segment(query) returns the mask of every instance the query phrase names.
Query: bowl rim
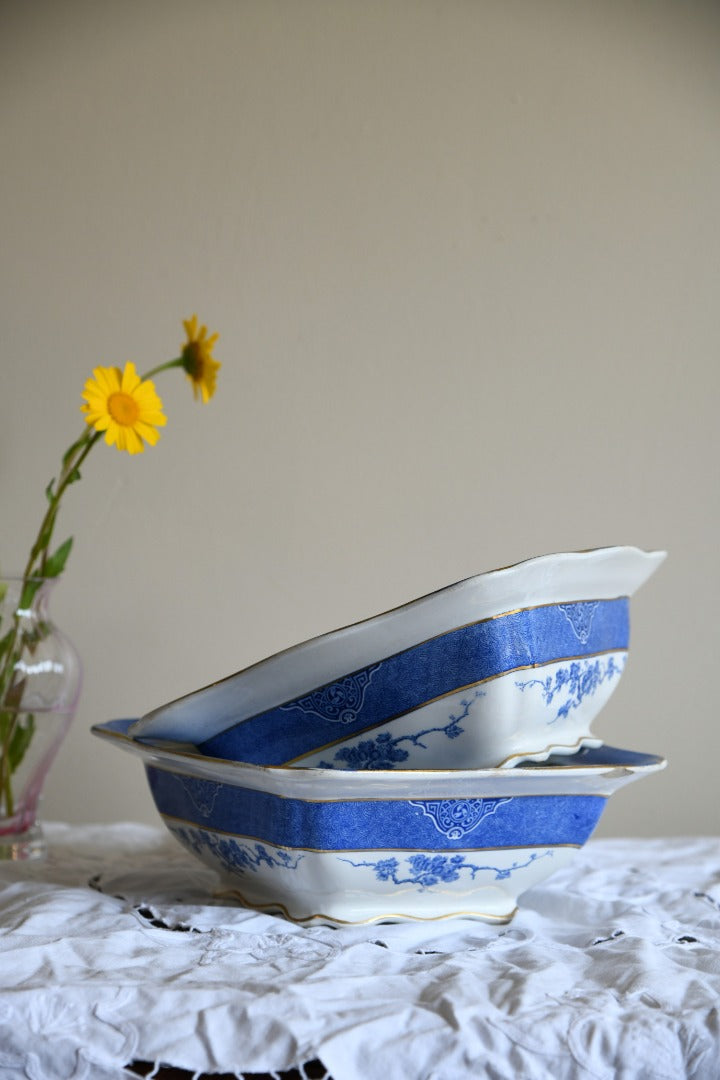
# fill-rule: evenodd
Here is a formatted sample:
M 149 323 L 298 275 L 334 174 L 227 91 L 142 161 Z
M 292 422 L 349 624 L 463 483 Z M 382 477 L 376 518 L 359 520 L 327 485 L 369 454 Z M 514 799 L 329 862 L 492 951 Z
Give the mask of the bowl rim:
M 512 768 L 446 769 L 351 770 L 270 766 L 206 756 L 190 745 L 163 740 L 140 739 L 130 734 L 132 719 L 118 719 L 92 725 L 90 732 L 141 758 L 144 764 L 212 782 L 250 788 L 304 801 L 382 800 L 417 798 L 469 798 L 493 797 L 493 793 L 514 788 L 562 785 L 556 794 L 569 794 L 568 780 L 588 781 L 601 792 L 607 786 L 607 793 L 638 776 L 660 771 L 666 767 L 668 761 L 660 755 L 623 749 L 605 744 L 587 749 L 587 753 L 608 757 L 604 763 L 577 763 L 578 752 L 562 763 L 519 764 Z M 470 788 L 475 794 L 462 794 L 455 789 Z M 396 794 L 403 785 L 409 790 L 406 794 Z

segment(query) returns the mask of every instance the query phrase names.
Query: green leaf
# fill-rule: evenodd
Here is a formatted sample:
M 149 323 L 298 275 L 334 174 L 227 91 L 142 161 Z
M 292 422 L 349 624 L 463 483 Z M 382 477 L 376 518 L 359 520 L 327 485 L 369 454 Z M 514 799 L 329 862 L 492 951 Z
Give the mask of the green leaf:
M 19 605 L 20 609 L 29 609 L 37 592 L 42 585 L 42 581 L 36 578 L 25 581 Z
M 45 490 L 45 494 L 47 499 L 49 503 L 52 503 L 54 496 L 53 487 L 55 483 L 55 478 L 52 478 Z
M 57 549 L 47 560 L 43 569 L 43 572 L 46 577 L 55 577 L 59 575 L 64 568 L 72 547 L 74 538 L 70 537 L 60 545 Z
M 87 430 L 70 446 L 63 456 L 62 461 L 63 467 L 66 467 L 74 454 L 80 447 L 83 443 L 87 441 L 88 435 Z
M 16 722 L 14 731 L 10 741 L 8 752 L 8 757 L 11 773 L 14 773 L 25 755 L 35 732 L 35 720 L 33 714 L 28 714 L 24 721 Z
M 79 468 L 75 467 L 68 476 L 66 483 L 69 485 L 78 481 L 81 479 L 81 473 Z
M 0 640 L 0 659 L 2 659 L 12 643 L 14 635 L 14 630 L 11 628 Z

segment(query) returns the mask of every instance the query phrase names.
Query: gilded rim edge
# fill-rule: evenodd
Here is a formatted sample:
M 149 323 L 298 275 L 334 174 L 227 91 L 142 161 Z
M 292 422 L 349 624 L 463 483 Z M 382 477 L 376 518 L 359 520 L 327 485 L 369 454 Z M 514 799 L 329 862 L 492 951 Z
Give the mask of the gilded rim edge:
M 163 740 L 147 741 L 96 724 L 91 726 L 91 733 L 102 739 L 115 740 L 129 752 L 143 758 L 156 753 L 170 759 L 163 762 L 147 762 L 153 767 L 176 773 L 184 762 L 186 768 L 198 770 L 198 763 L 210 765 L 216 764 L 231 771 L 245 772 L 249 771 L 257 776 L 268 774 L 273 778 L 293 782 L 292 778 L 296 773 L 298 777 L 313 773 L 320 774 L 319 779 L 332 783 L 345 781 L 350 777 L 370 776 L 374 779 L 387 780 L 391 777 L 410 779 L 426 774 L 434 780 L 458 781 L 458 777 L 469 781 L 479 775 L 482 780 L 498 779 L 495 774 L 502 773 L 503 778 L 560 775 L 574 771 L 584 771 L 590 776 L 616 774 L 620 771 L 630 774 L 658 771 L 667 766 L 667 760 L 660 755 L 642 752 L 652 760 L 643 763 L 559 764 L 544 767 L 547 771 L 543 774 L 543 762 L 537 766 L 519 764 L 513 768 L 502 769 L 494 768 L 462 770 L 445 769 L 387 770 L 352 770 L 308 768 L 292 768 L 284 766 L 269 766 L 208 756 L 185 749 L 179 750 L 160 745 Z M 185 774 L 193 778 L 233 786 L 241 786 L 234 777 L 219 779 L 192 771 Z M 341 800 L 322 799 L 317 801 L 352 801 L 358 798 L 354 793 Z M 277 795 L 281 798 L 303 798 L 295 795 L 289 796 Z M 474 796 L 448 796 L 467 799 Z

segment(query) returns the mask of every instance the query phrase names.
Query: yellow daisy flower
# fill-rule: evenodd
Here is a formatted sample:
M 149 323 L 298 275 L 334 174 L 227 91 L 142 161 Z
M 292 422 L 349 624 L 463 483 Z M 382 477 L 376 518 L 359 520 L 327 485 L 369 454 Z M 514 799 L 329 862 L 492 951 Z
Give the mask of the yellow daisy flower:
M 167 419 L 162 410 L 163 406 L 152 382 L 140 378 L 133 363 L 128 361 L 122 373 L 118 367 L 99 367 L 94 369 L 92 379 L 88 379 L 82 396 L 86 402 L 80 407 L 85 414 L 85 421 L 99 432 L 105 432 L 105 442 L 131 454 L 142 452 L 146 441 L 149 445 L 155 445 L 160 437 L 157 428 L 166 425 Z
M 187 342 L 183 345 L 181 355 L 182 365 L 192 385 L 195 400 L 199 395 L 206 404 L 215 393 L 217 372 L 222 364 L 213 359 L 212 350 L 220 335 L 216 333 L 208 337 L 207 327 L 203 325 L 198 326 L 198 316 L 194 315 L 188 320 L 184 320 L 183 325 L 187 335 Z

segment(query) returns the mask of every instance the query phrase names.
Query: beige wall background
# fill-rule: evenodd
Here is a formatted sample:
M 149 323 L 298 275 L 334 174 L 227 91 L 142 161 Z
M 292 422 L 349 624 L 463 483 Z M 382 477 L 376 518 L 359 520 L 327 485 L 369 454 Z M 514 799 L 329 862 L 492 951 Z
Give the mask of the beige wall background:
M 52 610 L 83 656 L 86 680 L 78 714 L 48 784 L 43 816 L 74 821 L 157 820 L 139 762 L 90 737 L 92 722 L 141 713 L 295 642 L 402 602 L 468 575 L 537 554 L 617 543 L 668 548 L 669 560 L 634 600 L 631 660 L 622 684 L 594 727 L 610 743 L 667 755 L 669 769 L 616 795 L 600 826 L 601 835 L 718 832 L 718 455 L 720 200 L 720 9 L 717 4 L 653 0 L 108 0 L 9 0 L 0 11 L 1 236 L 0 556 L 4 570 L 20 569 L 43 512 L 43 489 L 81 425 L 79 393 L 93 366 L 135 360 L 141 369 L 178 354 L 184 318 L 194 311 L 221 335 L 219 392 L 206 408 L 194 403 L 182 376 L 157 381 L 170 420 L 157 447 L 135 459 L 98 445 L 64 504 L 57 539 L 73 533 L 77 544 Z

